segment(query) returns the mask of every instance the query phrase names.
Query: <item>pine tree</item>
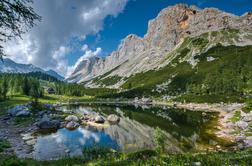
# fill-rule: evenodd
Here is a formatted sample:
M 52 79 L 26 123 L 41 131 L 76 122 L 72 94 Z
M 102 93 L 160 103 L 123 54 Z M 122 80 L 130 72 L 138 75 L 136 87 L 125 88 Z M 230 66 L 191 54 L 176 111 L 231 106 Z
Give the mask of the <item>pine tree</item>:
M 4 76 L 1 86 L 1 95 L 4 101 L 5 99 L 6 101 L 8 89 L 8 84 L 6 79 Z
M 28 78 L 26 77 L 24 77 L 22 89 L 23 90 L 23 94 L 28 96 L 30 91 L 30 84 L 29 86 Z

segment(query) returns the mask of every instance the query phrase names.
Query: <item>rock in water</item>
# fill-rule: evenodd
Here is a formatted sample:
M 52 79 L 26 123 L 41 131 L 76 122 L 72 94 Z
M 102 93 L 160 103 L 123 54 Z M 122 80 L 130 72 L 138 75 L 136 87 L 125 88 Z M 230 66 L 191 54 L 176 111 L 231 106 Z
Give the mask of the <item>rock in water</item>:
M 56 129 L 60 128 L 60 121 L 56 120 L 49 120 L 51 119 L 46 116 L 48 115 L 46 115 L 40 120 L 42 121 L 38 122 L 37 126 L 41 129 Z
M 70 115 L 66 117 L 65 120 L 66 121 L 71 122 L 69 121 L 79 122 L 79 118 L 77 116 L 73 115 Z
M 116 123 L 120 122 L 120 118 L 116 115 L 114 114 L 112 114 L 108 116 L 107 119 L 108 121 L 112 123 Z
M 73 129 L 77 129 L 75 128 L 79 127 L 79 123 L 78 123 L 74 121 L 71 121 L 67 123 L 66 128 L 72 130 Z
M 103 119 L 104 118 L 99 115 L 97 115 L 94 120 L 96 124 L 97 123 L 104 123 L 106 121 Z

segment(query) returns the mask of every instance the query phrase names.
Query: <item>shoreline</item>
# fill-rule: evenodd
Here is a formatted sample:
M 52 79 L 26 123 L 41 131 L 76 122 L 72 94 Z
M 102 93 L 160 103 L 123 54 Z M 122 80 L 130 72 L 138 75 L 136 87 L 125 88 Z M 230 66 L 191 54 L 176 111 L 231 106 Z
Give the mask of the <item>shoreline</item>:
M 218 116 L 218 122 L 216 126 L 217 128 L 215 132 L 214 130 L 214 135 L 222 140 L 226 140 L 232 142 L 237 142 L 236 135 L 232 134 L 235 126 L 234 125 L 230 127 L 229 122 L 229 120 L 233 115 L 235 111 L 240 109 L 245 105 L 236 103 L 228 104 L 210 104 L 204 103 L 200 104 L 196 103 L 190 103 L 166 102 L 154 101 L 150 104 L 131 102 L 133 101 L 106 101 L 102 100 L 104 101 L 91 101 L 62 103 L 54 104 L 56 108 L 59 107 L 70 104 L 77 104 L 75 105 L 82 104 L 110 104 L 117 105 L 122 104 L 131 105 L 154 106 L 165 106 L 177 108 L 182 109 L 186 109 L 192 111 L 208 112 L 212 112 L 219 113 Z M 23 131 L 27 129 L 30 131 L 31 127 L 23 127 Z M 19 127 L 17 127 L 18 131 L 13 135 L 16 135 L 20 133 Z M 30 155 L 29 153 L 27 156 L 23 156 L 24 158 L 28 157 L 29 159 Z M 235 146 L 234 150 L 241 150 Z M 30 150 L 29 146 L 24 149 Z M 0 120 L 2 119 L 1 117 Z

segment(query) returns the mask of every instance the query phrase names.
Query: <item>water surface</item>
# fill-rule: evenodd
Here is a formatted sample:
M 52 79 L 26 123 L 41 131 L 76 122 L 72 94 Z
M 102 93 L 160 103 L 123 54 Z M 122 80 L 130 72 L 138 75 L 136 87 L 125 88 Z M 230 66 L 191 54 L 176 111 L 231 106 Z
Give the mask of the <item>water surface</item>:
M 195 112 L 186 110 L 163 107 L 164 108 L 159 107 L 121 106 L 97 105 L 71 105 L 62 107 L 63 112 L 83 114 L 101 114 L 105 118 L 110 114 L 117 114 L 120 118 L 120 122 L 115 125 L 111 125 L 107 128 L 103 129 L 99 129 L 87 126 L 82 126 L 72 131 L 64 128 L 54 132 L 50 133 L 39 134 L 37 141 L 34 147 L 34 158 L 39 159 L 53 159 L 68 156 L 74 156 L 83 155 L 83 149 L 98 147 L 118 150 L 124 152 L 133 152 L 146 149 L 152 149 L 155 147 L 154 138 L 155 128 L 159 127 L 165 135 L 166 139 L 166 149 L 168 152 L 175 153 L 203 150 L 207 148 L 215 146 L 218 142 L 211 137 L 207 131 L 215 126 L 212 126 L 216 120 L 217 114 L 213 113 L 202 114 L 201 112 Z

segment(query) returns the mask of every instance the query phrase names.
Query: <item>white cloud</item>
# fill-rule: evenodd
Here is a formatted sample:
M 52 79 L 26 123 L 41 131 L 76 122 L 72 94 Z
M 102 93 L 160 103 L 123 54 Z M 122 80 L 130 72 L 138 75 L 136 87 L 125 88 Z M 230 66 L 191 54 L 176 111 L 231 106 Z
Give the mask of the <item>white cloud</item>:
M 53 69 L 62 74 L 66 74 L 68 70 L 68 62 L 67 58 L 72 58 L 67 56 L 67 55 L 71 50 L 68 45 L 73 43 L 68 43 L 73 37 L 77 37 L 81 40 L 85 39 L 88 34 L 96 34 L 103 29 L 104 19 L 109 16 L 116 17 L 124 8 L 128 1 L 129 0 L 94 0 L 90 1 L 86 0 L 77 0 L 73 1 L 65 0 L 56 1 L 46 0 L 34 0 L 33 7 L 38 14 L 42 16 L 42 22 L 40 23 L 28 33 L 23 36 L 23 40 L 12 41 L 5 44 L 5 51 L 7 55 L 15 61 L 22 63 L 31 63 L 44 69 Z M 93 54 L 96 54 L 102 50 L 98 47 L 94 52 L 88 49 L 88 47 L 81 48 L 85 51 L 86 56 Z
M 86 44 L 84 44 L 81 49 L 82 51 L 86 51 L 88 49 L 88 45 Z
M 67 68 L 66 67 L 68 64 L 66 59 L 66 55 L 70 52 L 70 48 L 64 46 L 60 46 L 58 50 L 55 50 L 52 56 L 52 60 L 56 62 L 55 63 L 56 65 L 54 69 L 60 73 L 61 74 L 65 74 L 67 72 Z

